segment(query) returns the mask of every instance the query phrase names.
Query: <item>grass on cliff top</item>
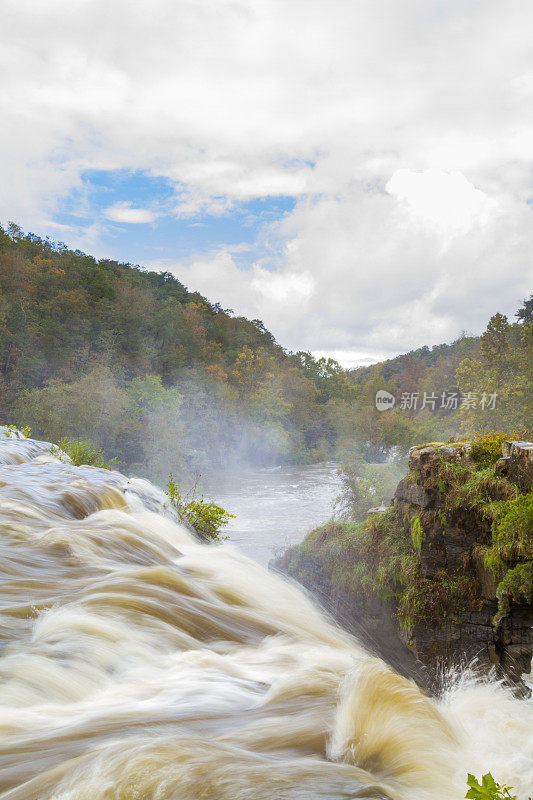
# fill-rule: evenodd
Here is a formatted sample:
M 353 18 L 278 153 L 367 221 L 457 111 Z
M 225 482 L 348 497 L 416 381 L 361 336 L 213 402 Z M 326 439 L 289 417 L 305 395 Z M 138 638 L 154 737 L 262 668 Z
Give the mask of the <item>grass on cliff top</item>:
M 495 469 L 497 461 L 502 457 L 502 445 L 506 440 L 520 438 L 528 433 L 524 431 L 513 431 L 509 433 L 492 431 L 475 434 L 467 444 L 469 448 L 465 458 L 451 461 L 442 457 L 434 477 L 439 494 L 446 511 L 453 511 L 457 509 L 478 509 L 485 515 L 493 519 L 492 503 L 516 499 L 520 493 L 519 487 L 503 476 L 496 475 Z
M 445 510 L 449 512 L 460 509 L 477 509 L 483 514 L 492 518 L 493 514 L 492 504 L 496 502 L 516 499 L 519 494 L 519 488 L 505 477 L 495 476 L 494 466 L 477 469 L 473 469 L 464 463 L 444 462 L 440 465 L 438 477 L 438 486 L 439 496 L 444 506 Z

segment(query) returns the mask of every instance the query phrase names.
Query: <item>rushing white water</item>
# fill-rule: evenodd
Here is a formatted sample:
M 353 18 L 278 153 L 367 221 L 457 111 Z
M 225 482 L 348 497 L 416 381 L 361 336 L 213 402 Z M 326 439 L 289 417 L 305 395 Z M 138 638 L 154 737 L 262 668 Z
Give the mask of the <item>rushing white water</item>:
M 457 800 L 464 796 L 466 772 L 492 772 L 498 780 L 511 784 L 523 800 L 533 787 L 533 703 L 516 699 L 496 683 L 480 683 L 464 673 L 438 702 L 434 702 L 378 659 L 369 657 L 355 640 L 328 622 L 298 588 L 274 575 L 229 545 L 205 546 L 174 521 L 163 494 L 145 481 L 130 481 L 118 473 L 61 463 L 47 444 L 0 436 L 0 798 L 8 800 L 294 800 L 389 797 L 398 800 Z

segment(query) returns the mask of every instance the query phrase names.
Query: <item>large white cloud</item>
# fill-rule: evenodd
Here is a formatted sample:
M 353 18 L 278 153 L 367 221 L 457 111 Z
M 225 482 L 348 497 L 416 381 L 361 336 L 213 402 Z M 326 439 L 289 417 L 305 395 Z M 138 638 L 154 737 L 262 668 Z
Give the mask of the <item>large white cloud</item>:
M 422 220 L 441 233 L 446 240 L 461 234 L 468 234 L 475 225 L 483 225 L 489 223 L 492 210 L 497 207 L 497 203 L 470 183 L 461 172 L 447 172 L 433 168 L 422 172 L 416 172 L 403 168 L 396 171 L 385 186 L 387 192 L 398 199 L 413 215 L 415 219 Z
M 255 250 L 263 254 L 244 271 L 226 247 L 171 266 L 189 285 L 239 312 L 261 317 L 287 346 L 343 353 L 345 359 L 369 357 L 454 337 L 463 327 L 477 332 L 495 309 L 510 313 L 533 285 L 531 180 L 533 172 L 533 64 L 530 39 L 533 11 L 530 1 L 422 0 L 207 0 L 42 0 L 5 0 L 2 7 L 0 195 L 0 219 L 14 218 L 26 227 L 47 228 L 59 201 L 80 185 L 80 175 L 88 168 L 143 170 L 176 182 L 174 214 L 229 213 L 236 203 L 282 193 L 298 199 L 294 211 L 262 229 Z M 107 212 L 130 221 L 151 221 L 150 210 L 127 206 Z M 95 218 L 82 234 L 98 250 L 103 218 Z M 66 242 L 80 237 L 80 231 L 61 231 Z

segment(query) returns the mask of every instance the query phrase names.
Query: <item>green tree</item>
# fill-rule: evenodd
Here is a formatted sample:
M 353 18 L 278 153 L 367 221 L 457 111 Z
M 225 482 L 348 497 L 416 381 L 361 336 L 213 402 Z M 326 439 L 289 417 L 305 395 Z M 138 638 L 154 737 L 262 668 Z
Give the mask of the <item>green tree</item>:
M 55 442 L 63 438 L 74 440 L 84 435 L 99 448 L 103 447 L 109 457 L 121 456 L 120 438 L 127 432 L 127 396 L 109 369 L 100 367 L 94 369 L 78 381 L 68 383 L 63 381 L 54 380 L 41 389 L 34 389 L 23 392 L 18 400 L 16 408 L 17 419 L 23 419 L 32 429 L 34 435 Z
M 506 316 L 498 313 L 491 317 L 486 330 L 481 337 L 481 348 L 483 361 L 487 367 L 491 368 L 495 367 L 500 368 L 504 365 L 508 357 L 510 348 L 509 337 L 510 326 Z
M 520 324 L 524 325 L 529 326 L 533 324 L 533 293 L 528 299 L 524 300 L 522 307 L 516 312 L 516 316 Z

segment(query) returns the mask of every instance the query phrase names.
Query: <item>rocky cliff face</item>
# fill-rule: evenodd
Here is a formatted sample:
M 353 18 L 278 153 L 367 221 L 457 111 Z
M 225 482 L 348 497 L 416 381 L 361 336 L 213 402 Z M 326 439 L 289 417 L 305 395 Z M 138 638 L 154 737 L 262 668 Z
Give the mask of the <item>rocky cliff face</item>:
M 491 503 L 506 502 L 508 483 L 494 483 L 486 487 L 484 497 L 469 496 L 468 491 L 459 492 L 458 501 L 449 505 L 447 494 L 448 484 L 442 478 L 442 464 L 450 463 L 465 468 L 464 486 L 473 467 L 469 445 L 432 445 L 412 450 L 409 461 L 409 474 L 397 487 L 394 503 L 406 525 L 411 525 L 415 516 L 422 520 L 424 535 L 419 552 L 421 570 L 424 577 L 435 578 L 444 574 L 463 574 L 469 578 L 474 608 L 458 611 L 453 617 L 435 626 L 417 625 L 407 634 L 402 631 L 402 639 L 408 635 L 408 646 L 423 663 L 433 666 L 439 661 L 456 662 L 475 658 L 482 669 L 496 667 L 497 671 L 517 681 L 522 673 L 529 671 L 533 650 L 533 607 L 530 602 L 510 604 L 509 612 L 495 625 L 494 620 L 498 613 L 497 578 L 484 564 L 483 549 L 491 545 L 493 520 L 487 508 Z M 504 444 L 505 457 L 497 462 L 495 472 L 518 486 L 521 492 L 532 487 L 533 444 L 513 442 Z M 484 490 L 478 486 L 477 493 Z
M 531 550 L 533 535 L 533 444 L 525 442 L 505 442 L 502 458 L 488 468 L 475 462 L 470 443 L 434 443 L 411 450 L 408 475 L 398 485 L 391 509 L 378 509 L 366 525 L 357 529 L 331 525 L 284 555 L 276 564 L 320 596 L 327 609 L 344 625 L 362 637 L 373 649 L 425 685 L 439 667 L 474 660 L 482 671 L 494 670 L 519 685 L 521 674 L 529 671 L 533 652 L 533 592 Z M 517 566 L 522 581 L 517 588 L 505 576 L 511 576 Z M 374 556 L 385 536 L 394 547 Z M 500 529 L 506 533 L 505 547 L 501 542 Z M 338 578 L 348 570 L 350 580 Z

